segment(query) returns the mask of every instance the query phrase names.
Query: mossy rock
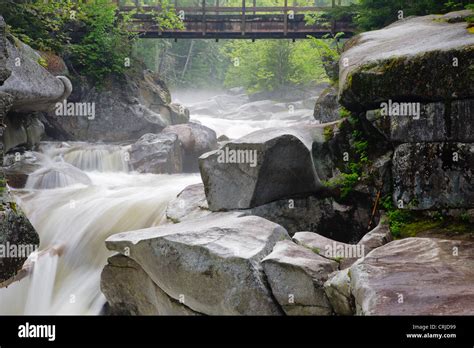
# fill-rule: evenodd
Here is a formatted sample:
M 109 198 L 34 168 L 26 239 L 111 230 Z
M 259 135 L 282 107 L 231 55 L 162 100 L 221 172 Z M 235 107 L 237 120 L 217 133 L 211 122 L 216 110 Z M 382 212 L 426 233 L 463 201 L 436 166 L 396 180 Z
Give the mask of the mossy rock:
M 439 101 L 470 98 L 474 97 L 474 36 L 467 31 L 467 23 L 463 22 L 450 23 L 446 21 L 434 20 L 440 18 L 432 15 L 413 18 L 395 23 L 385 29 L 361 34 L 350 43 L 346 44 L 347 50 L 342 54 L 341 61 L 348 58 L 349 66 L 340 65 L 340 103 L 349 110 L 360 111 L 376 108 L 388 100 L 399 101 Z

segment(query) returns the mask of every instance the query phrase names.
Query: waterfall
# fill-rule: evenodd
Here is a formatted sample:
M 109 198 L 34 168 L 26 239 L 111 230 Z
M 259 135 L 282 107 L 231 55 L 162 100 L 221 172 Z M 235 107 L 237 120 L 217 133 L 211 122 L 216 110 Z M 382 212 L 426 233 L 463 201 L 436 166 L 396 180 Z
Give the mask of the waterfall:
M 66 162 L 69 163 L 82 170 L 89 171 L 112 172 L 128 172 L 129 168 L 127 160 L 128 153 L 119 146 L 102 146 L 100 147 L 96 147 L 74 148 L 66 152 L 63 157 Z
M 44 165 L 55 165 L 58 156 L 64 153 L 64 160 L 80 159 L 75 163 L 78 167 L 83 164 L 92 171 L 84 173 L 91 182 L 78 184 L 74 180 L 54 185 L 55 180 L 65 180 L 57 177 L 46 178 L 39 184 L 42 171 L 51 171 L 51 167 L 34 172 L 25 189 L 15 191 L 15 197 L 40 236 L 41 243 L 38 255 L 30 257 L 27 262 L 33 266 L 28 276 L 0 290 L 0 314 L 99 314 L 106 300 L 100 292 L 100 273 L 111 253 L 105 248 L 105 239 L 115 233 L 137 230 L 165 223 L 165 212 L 168 202 L 187 186 L 200 182 L 200 176 L 196 174 L 159 175 L 130 173 L 122 171 L 116 156 L 109 157 L 101 144 L 95 152 L 91 144 L 83 154 L 60 144 L 50 144 L 42 150 L 52 160 Z M 115 171 L 101 172 L 98 170 L 111 170 L 114 167 Z
M 129 167 L 128 162 L 129 156 L 128 147 L 124 146 L 109 144 L 91 144 L 83 142 L 65 142 L 61 143 L 55 142 L 45 142 L 41 144 L 40 150 L 48 158 L 57 162 L 66 162 L 84 171 L 115 172 L 129 172 Z

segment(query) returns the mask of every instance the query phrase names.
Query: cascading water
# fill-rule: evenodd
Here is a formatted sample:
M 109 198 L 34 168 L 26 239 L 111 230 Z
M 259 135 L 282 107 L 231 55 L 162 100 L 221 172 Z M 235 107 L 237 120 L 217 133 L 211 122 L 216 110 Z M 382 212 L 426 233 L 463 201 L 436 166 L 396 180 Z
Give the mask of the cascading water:
M 168 202 L 187 186 L 201 181 L 199 174 L 162 175 L 140 174 L 129 171 L 126 146 L 103 144 L 46 142 L 41 144 L 40 153 L 34 153 L 42 167 L 30 175 L 24 189 L 13 193 L 40 236 L 41 242 L 39 253 L 31 255 L 23 268 L 31 270 L 26 277 L 0 289 L 0 314 L 99 314 L 106 300 L 100 292 L 100 273 L 110 253 L 106 250 L 104 241 L 112 234 L 155 226 L 165 222 L 165 212 Z M 190 106 L 194 119 L 215 130 L 219 136 L 224 134 L 231 138 L 237 138 L 259 129 L 313 121 L 312 110 L 299 103 L 285 104 L 268 101 L 252 103 L 243 95 L 231 96 L 225 95 L 214 97 L 204 102 L 194 103 L 190 100 L 185 102 Z
M 85 150 L 64 148 L 61 144 L 50 144 L 43 149 L 45 154 L 43 161 L 44 167 L 32 174 L 28 180 L 26 188 L 15 192 L 16 198 L 40 236 L 41 242 L 39 253 L 31 255 L 26 264 L 33 265 L 28 276 L 0 290 L 0 314 L 99 314 L 106 301 L 100 291 L 100 274 L 110 252 L 106 250 L 104 240 L 112 234 L 155 226 L 165 221 L 165 210 L 169 201 L 188 185 L 200 182 L 199 174 L 173 175 L 160 175 L 129 173 L 117 164 L 120 155 L 114 155 L 100 144 L 96 152 L 91 144 Z M 60 168 L 70 168 L 63 162 L 59 161 L 61 154 L 64 160 L 96 170 L 106 170 L 110 172 L 90 171 L 81 174 L 88 177 L 89 183 L 77 183 L 72 179 L 68 182 Z M 44 171 L 57 171 L 53 177 L 44 179 Z

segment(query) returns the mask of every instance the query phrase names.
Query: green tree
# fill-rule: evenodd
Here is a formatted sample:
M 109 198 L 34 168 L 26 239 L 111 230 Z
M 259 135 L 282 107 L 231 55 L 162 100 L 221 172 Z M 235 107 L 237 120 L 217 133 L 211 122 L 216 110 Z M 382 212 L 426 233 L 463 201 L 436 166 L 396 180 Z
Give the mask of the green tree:
M 337 8 L 329 12 L 330 16 L 337 19 L 347 16 L 353 16 L 355 22 L 360 30 L 365 31 L 380 29 L 396 21 L 402 17 L 404 18 L 415 15 L 420 16 L 431 14 L 442 14 L 450 11 L 461 10 L 465 8 L 472 1 L 470 0 L 376 0 L 359 0 L 354 2 L 348 7 Z

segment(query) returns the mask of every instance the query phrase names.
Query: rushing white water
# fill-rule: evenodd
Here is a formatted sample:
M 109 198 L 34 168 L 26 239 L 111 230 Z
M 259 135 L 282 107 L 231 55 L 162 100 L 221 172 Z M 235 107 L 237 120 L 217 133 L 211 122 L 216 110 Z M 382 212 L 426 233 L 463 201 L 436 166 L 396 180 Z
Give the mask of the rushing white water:
M 34 155 L 41 160 L 41 168 L 29 176 L 25 189 L 14 191 L 16 199 L 41 237 L 40 253 L 31 255 L 26 264 L 31 270 L 26 277 L 0 290 L 0 314 L 99 314 L 106 300 L 100 291 L 100 274 L 110 253 L 106 250 L 104 241 L 112 234 L 145 228 L 165 223 L 165 210 L 169 201 L 187 186 L 201 181 L 199 174 L 173 175 L 154 175 L 129 172 L 126 146 L 103 144 L 50 142 L 41 144 L 41 152 Z M 286 104 L 264 101 L 249 104 L 247 96 L 220 95 L 199 103 L 185 102 L 190 108 L 194 119 L 215 130 L 218 135 L 226 135 L 231 138 L 237 138 L 259 129 L 313 121 L 312 110 L 302 102 Z
M 175 175 L 158 175 L 116 172 L 110 173 L 86 172 L 91 181 L 90 185 L 79 184 L 51 189 L 25 189 L 15 193 L 20 205 L 38 232 L 41 240 L 40 254 L 34 263 L 35 254 L 26 262 L 33 263 L 33 272 L 21 281 L 12 283 L 8 288 L 0 289 L 0 314 L 98 314 L 105 303 L 105 299 L 100 291 L 100 273 L 110 253 L 106 250 L 104 242 L 107 237 L 113 234 L 125 231 L 131 231 L 157 225 L 165 220 L 165 210 L 168 203 L 186 186 L 200 182 L 199 174 Z
M 313 116 L 314 103 L 316 98 L 295 102 L 289 102 L 283 103 L 274 101 L 266 100 L 251 102 L 245 94 L 223 94 L 210 96 L 206 92 L 197 93 L 195 92 L 177 91 L 172 94 L 178 98 L 176 100 L 189 107 L 191 114 L 191 121 L 197 121 L 210 128 L 216 131 L 218 137 L 224 135 L 232 139 L 237 139 L 257 130 L 274 127 L 286 127 L 298 124 L 308 123 L 309 124 L 316 122 Z

